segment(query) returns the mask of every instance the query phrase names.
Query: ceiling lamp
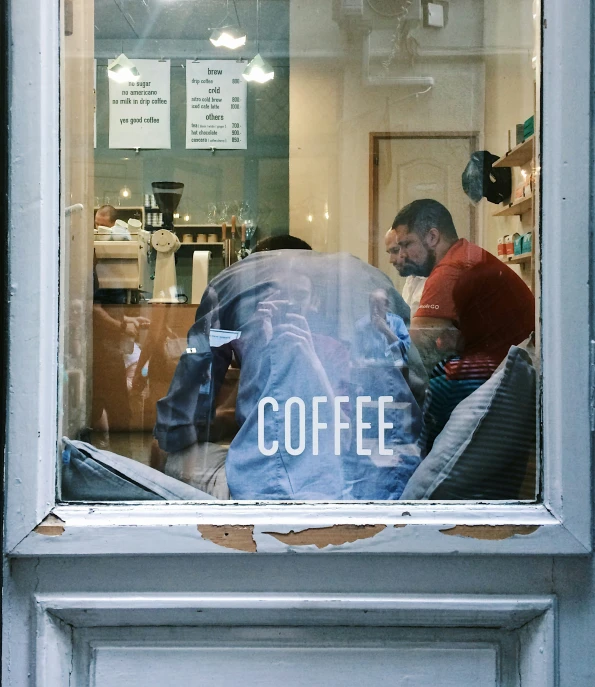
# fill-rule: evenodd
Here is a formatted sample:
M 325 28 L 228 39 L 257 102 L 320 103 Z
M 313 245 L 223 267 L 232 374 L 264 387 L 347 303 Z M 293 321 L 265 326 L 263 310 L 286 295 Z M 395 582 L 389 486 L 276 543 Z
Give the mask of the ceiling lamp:
M 241 27 L 229 26 L 214 29 L 210 37 L 210 42 L 217 47 L 225 47 L 231 49 L 236 49 L 246 44 L 246 33 Z
M 107 67 L 108 77 L 113 80 L 119 83 L 124 83 L 129 81 L 134 82 L 140 78 L 140 74 L 133 62 L 122 53 Z
M 216 47 L 224 47 L 234 50 L 246 44 L 246 32 L 241 28 L 235 0 L 234 1 L 234 6 L 236 18 L 236 22 L 234 25 L 229 13 L 229 0 L 227 0 L 227 13 L 220 26 L 214 29 L 210 37 L 210 42 Z
M 262 58 L 260 54 L 257 54 L 251 61 L 243 72 L 243 78 L 249 82 L 253 81 L 259 83 L 266 83 L 274 78 L 274 71 L 271 65 Z
M 242 75 L 245 80 L 249 82 L 266 83 L 274 78 L 274 71 L 271 65 L 261 57 L 259 49 L 259 9 L 260 1 L 256 0 L 256 27 L 257 31 L 256 38 L 256 42 L 257 54 L 250 62 L 244 71 Z

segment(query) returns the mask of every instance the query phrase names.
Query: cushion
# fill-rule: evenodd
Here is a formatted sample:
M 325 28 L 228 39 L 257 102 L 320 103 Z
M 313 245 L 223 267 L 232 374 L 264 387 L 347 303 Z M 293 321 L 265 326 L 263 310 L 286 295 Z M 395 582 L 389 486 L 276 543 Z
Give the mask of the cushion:
M 118 501 L 141 500 L 213 500 L 212 496 L 137 461 L 111 452 L 99 449 L 88 443 L 63 438 L 62 486 L 61 497 L 62 501 Z
M 534 455 L 536 439 L 536 373 L 528 352 L 513 345 L 504 362 L 488 380 L 455 408 L 442 432 L 438 435 L 430 452 L 413 474 L 401 496 L 401 500 L 498 500 L 519 498 L 527 467 Z

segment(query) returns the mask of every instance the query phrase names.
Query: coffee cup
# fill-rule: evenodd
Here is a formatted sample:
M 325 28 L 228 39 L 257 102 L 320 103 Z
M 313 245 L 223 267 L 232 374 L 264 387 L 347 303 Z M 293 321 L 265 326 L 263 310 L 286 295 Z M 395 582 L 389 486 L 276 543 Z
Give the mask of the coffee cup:
M 197 243 L 203 243 L 207 242 L 207 235 L 203 233 L 197 235 Z
M 182 243 L 192 243 L 193 241 L 193 235 L 190 233 L 185 233 L 183 234 Z
M 142 228 L 142 222 L 139 220 L 134 218 L 130 218 L 127 224 L 130 234 L 138 234 L 138 233 Z

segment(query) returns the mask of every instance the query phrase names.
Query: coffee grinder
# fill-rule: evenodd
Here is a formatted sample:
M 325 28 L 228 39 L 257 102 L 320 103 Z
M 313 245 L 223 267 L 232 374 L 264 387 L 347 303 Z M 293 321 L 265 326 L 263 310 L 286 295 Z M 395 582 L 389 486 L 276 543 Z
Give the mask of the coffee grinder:
M 173 215 L 179 205 L 184 187 L 184 183 L 174 182 L 153 182 L 152 187 L 154 196 L 163 217 L 163 228 L 152 233 L 151 240 L 151 245 L 156 252 L 155 274 L 152 303 L 175 303 L 179 302 L 177 291 L 177 283 L 175 263 L 175 252 L 180 248 L 180 242 L 174 231 Z

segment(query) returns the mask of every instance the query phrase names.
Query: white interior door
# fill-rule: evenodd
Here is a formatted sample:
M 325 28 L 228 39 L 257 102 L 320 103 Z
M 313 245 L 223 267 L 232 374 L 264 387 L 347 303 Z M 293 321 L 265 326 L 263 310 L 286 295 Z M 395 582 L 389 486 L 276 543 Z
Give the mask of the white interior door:
M 473 240 L 475 233 L 475 215 L 474 208 L 462 189 L 461 176 L 469 160 L 472 142 L 470 138 L 433 138 L 426 137 L 404 138 L 381 138 L 378 143 L 377 206 L 378 228 L 378 267 L 394 281 L 398 288 L 402 288 L 403 281 L 390 263 L 384 247 L 384 236 L 399 209 L 414 200 L 428 198 L 439 201 L 449 209 L 460 237 Z

